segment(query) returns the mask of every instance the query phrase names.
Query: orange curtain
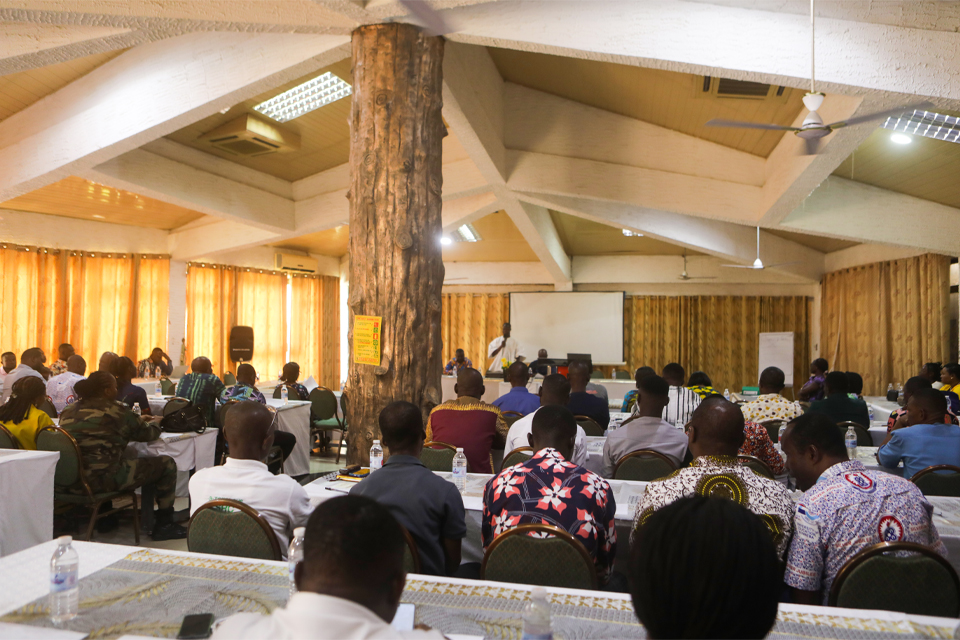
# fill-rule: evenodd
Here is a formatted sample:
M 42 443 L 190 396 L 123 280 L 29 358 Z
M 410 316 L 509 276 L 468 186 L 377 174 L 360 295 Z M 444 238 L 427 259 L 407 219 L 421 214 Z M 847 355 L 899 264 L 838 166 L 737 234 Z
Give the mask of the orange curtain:
M 460 348 L 464 349 L 466 357 L 471 360 L 475 368 L 481 371 L 485 371 L 487 348 L 490 341 L 502 334 L 502 325 L 509 320 L 509 294 L 499 294 L 447 293 L 442 295 L 442 332 L 444 364 L 454 357 L 456 349 Z
M 831 369 L 859 372 L 864 380 L 864 394 L 880 395 L 890 383 L 903 382 L 918 373 L 921 366 L 927 361 L 950 361 L 955 359 L 949 355 L 949 257 L 926 254 L 911 258 L 870 264 L 825 274 L 822 285 L 821 354 L 827 359 Z
M 340 362 L 339 279 L 331 276 L 313 276 L 291 275 L 290 359 L 300 365 L 303 380 L 313 375 L 319 385 L 334 389 L 340 389 Z
M 235 325 L 235 293 L 237 268 L 218 265 L 188 264 L 186 310 L 187 320 L 186 343 L 186 361 L 188 365 L 195 358 L 201 356 L 209 357 L 212 362 L 214 373 L 222 377 L 224 371 L 233 368 L 229 358 L 229 332 L 231 327 Z
M 153 348 L 159 347 L 166 351 L 168 336 L 169 280 L 170 259 L 143 255 L 137 258 L 137 285 L 135 290 L 137 315 L 135 325 L 130 337 L 132 343 L 129 349 L 137 356 L 132 358 L 135 362 L 149 356 Z
M 238 269 L 236 289 L 236 316 L 238 325 L 252 327 L 254 335 L 254 354 L 251 363 L 256 369 L 262 380 L 274 380 L 278 378 L 283 365 L 286 361 L 287 330 L 286 313 L 287 275 L 283 273 L 248 269 Z
M 64 318 L 63 313 L 63 287 L 60 251 L 31 247 L 0 245 L 0 351 L 13 351 L 19 357 L 26 349 L 38 346 L 42 348 L 50 359 L 63 339 Z

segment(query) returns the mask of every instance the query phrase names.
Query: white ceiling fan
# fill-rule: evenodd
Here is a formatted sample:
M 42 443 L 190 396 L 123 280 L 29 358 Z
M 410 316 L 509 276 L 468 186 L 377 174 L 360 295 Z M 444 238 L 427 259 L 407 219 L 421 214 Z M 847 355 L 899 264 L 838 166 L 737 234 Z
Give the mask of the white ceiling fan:
M 810 92 L 804 95 L 803 103 L 809 111 L 800 128 L 782 125 L 718 119 L 711 119 L 705 126 L 790 131 L 805 141 L 804 155 L 813 155 L 817 153 L 821 139 L 839 128 L 885 118 L 918 109 L 925 110 L 933 105 L 927 101 L 910 106 L 905 106 L 825 124 L 817 111 L 823 103 L 824 94 L 816 91 L 815 85 L 814 28 L 814 0 L 810 0 L 811 46 L 811 75 Z
M 757 227 L 757 256 L 753 264 L 751 265 L 722 264 L 721 267 L 736 268 L 762 270 L 768 268 L 774 268 L 796 264 L 797 264 L 801 261 L 794 261 L 769 265 L 764 265 L 760 258 L 760 227 Z
M 683 269 L 681 273 L 677 278 L 684 281 L 692 280 L 707 279 L 716 279 L 716 276 L 689 276 L 687 272 L 687 257 L 685 253 L 683 255 Z

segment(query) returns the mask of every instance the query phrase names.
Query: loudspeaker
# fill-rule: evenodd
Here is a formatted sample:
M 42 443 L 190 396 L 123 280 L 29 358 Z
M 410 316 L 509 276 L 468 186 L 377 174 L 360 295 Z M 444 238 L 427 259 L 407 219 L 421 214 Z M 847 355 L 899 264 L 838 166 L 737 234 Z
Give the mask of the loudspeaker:
M 236 326 L 231 329 L 229 340 L 230 357 L 232 361 L 237 362 L 243 361 L 248 362 L 252 360 L 254 349 L 254 336 L 252 327 L 246 326 Z

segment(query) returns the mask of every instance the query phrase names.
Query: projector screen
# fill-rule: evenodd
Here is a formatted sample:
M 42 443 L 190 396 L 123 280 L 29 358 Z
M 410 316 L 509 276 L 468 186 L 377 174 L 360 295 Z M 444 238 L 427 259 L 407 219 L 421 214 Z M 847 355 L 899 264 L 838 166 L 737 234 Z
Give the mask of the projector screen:
M 565 359 L 568 353 L 591 354 L 593 364 L 624 365 L 623 340 L 623 316 L 624 292 L 539 292 L 535 293 L 510 293 L 510 320 L 513 337 L 525 347 L 528 362 L 536 359 L 538 349 L 547 349 L 550 358 Z

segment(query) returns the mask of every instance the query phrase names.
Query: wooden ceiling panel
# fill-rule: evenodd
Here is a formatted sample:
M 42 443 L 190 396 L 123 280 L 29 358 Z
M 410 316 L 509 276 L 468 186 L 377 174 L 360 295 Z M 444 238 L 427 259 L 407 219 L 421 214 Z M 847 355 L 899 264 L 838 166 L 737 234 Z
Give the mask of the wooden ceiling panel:
M 460 242 L 442 246 L 442 254 L 444 262 L 476 261 L 481 262 L 534 262 L 539 260 L 537 256 L 506 212 L 502 210 L 486 216 L 472 223 L 482 239 L 478 243 Z
M 554 211 L 549 211 L 565 250 L 571 256 L 652 255 L 701 255 L 701 253 L 680 246 L 645 236 L 631 237 L 624 236 L 621 228 Z
M 342 257 L 348 253 L 349 245 L 349 229 L 347 225 L 341 225 L 334 228 L 275 243 L 270 245 L 282 249 L 290 249 L 304 251 L 319 255 Z
M 174 229 L 203 217 L 202 213 L 89 181 L 73 176 L 0 204 L 0 209 L 8 209 L 134 226 L 167 230 Z

